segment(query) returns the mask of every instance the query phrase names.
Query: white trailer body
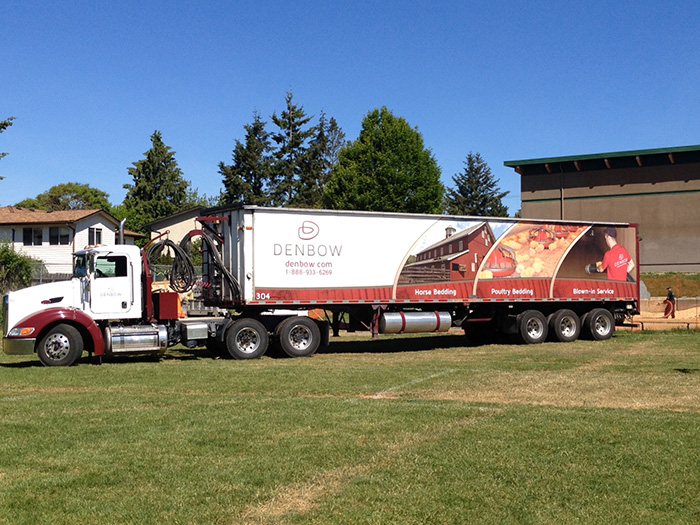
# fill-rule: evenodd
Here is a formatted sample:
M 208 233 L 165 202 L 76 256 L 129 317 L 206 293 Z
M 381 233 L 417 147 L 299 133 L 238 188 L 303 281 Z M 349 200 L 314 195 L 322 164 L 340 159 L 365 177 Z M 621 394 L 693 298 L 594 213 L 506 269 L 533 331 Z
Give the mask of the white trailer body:
M 632 261 L 637 261 L 638 243 L 635 225 L 470 217 L 242 207 L 230 210 L 215 210 L 224 247 L 224 261 L 240 285 L 242 296 L 235 299 L 230 289 L 222 291 L 224 303 L 267 306 L 282 305 L 386 304 L 471 303 L 498 301 L 636 301 L 638 297 L 637 265 L 621 279 L 612 280 L 606 272 L 587 273 L 586 265 L 603 260 L 607 249 L 604 239 L 605 228 L 614 230 L 618 244 L 624 248 Z

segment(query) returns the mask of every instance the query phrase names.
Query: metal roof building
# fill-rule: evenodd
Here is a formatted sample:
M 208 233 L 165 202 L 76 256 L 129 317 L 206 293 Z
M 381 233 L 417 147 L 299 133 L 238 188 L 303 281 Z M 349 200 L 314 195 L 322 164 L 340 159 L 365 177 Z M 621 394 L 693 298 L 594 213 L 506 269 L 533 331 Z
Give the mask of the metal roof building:
M 700 272 L 700 145 L 692 146 L 510 161 L 503 162 L 505 166 L 513 168 L 521 176 L 521 216 L 527 218 L 629 222 L 638 224 L 640 235 L 640 270 L 650 272 Z

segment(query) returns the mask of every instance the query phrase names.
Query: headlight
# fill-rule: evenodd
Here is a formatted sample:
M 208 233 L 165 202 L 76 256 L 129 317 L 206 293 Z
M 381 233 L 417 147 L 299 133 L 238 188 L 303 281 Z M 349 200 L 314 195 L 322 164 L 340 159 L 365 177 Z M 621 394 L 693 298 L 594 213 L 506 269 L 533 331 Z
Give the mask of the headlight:
M 8 334 L 9 337 L 26 337 L 34 333 L 35 329 L 34 327 L 17 327 L 10 330 Z

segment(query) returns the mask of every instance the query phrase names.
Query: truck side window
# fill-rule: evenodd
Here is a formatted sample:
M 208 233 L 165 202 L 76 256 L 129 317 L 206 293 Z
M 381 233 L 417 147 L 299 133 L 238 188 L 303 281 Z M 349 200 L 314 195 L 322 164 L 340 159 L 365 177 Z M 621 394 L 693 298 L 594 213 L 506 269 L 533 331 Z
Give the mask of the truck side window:
M 86 255 L 76 255 L 74 258 L 74 262 L 73 277 L 82 277 L 86 275 L 87 261 Z
M 95 266 L 95 274 L 97 278 L 106 277 L 123 277 L 127 276 L 127 261 L 125 256 L 107 256 L 103 257 L 98 257 Z

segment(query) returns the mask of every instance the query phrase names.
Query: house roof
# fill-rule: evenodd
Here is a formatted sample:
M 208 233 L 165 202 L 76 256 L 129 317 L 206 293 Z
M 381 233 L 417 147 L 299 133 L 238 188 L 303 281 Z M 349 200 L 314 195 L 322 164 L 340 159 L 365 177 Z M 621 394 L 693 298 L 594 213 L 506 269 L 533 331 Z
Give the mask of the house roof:
M 576 172 L 650 166 L 691 163 L 700 163 L 700 145 L 689 146 L 590 154 L 521 160 L 505 161 L 504 166 L 514 168 L 519 175 L 533 175 L 572 172 Z
M 12 206 L 0 207 L 0 225 L 39 224 L 73 224 L 81 220 L 96 214 L 102 214 L 112 222 L 118 223 L 116 219 L 108 213 L 100 209 L 78 210 L 64 210 L 50 211 Z
M 126 236 L 136 238 L 141 238 L 146 239 L 149 237 L 139 232 L 131 231 L 133 230 L 124 229 L 124 236 Z M 118 228 L 115 229 L 115 234 L 118 234 Z
M 161 224 L 169 224 L 178 222 L 199 216 L 201 211 L 204 209 L 204 206 L 196 206 L 181 211 L 166 217 L 160 218 L 145 224 L 143 226 L 153 231 L 158 230 Z

